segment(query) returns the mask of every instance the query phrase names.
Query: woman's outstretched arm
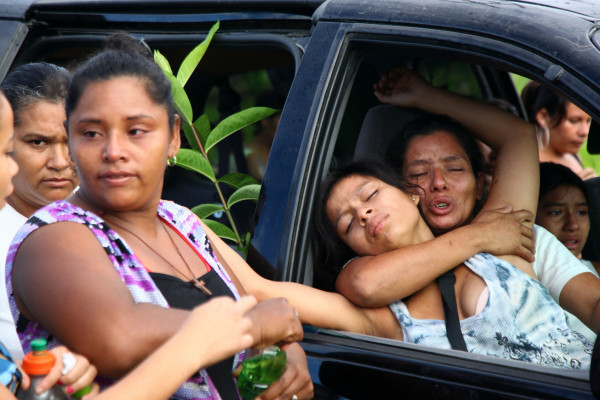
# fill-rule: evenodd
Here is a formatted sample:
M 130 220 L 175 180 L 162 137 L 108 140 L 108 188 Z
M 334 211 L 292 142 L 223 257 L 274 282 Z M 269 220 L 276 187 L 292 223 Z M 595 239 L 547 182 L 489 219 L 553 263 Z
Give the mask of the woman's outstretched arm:
M 247 293 L 255 295 L 261 301 L 276 297 L 285 297 L 298 310 L 301 322 L 324 328 L 342 330 L 402 340 L 402 335 L 401 327 L 388 307 L 369 309 L 358 307 L 339 294 L 322 291 L 308 286 L 296 283 L 271 281 L 263 278 L 259 275 L 233 250 L 208 228 L 204 227 L 221 263 L 233 273 L 241 283 Z

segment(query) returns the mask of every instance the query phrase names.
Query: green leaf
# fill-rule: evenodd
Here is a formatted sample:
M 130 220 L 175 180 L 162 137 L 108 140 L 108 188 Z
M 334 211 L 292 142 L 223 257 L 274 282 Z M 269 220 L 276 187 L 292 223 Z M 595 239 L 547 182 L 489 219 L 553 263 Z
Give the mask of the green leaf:
M 218 182 L 227 184 L 235 189 L 239 189 L 245 186 L 256 184 L 260 184 L 258 180 L 247 174 L 241 173 L 232 173 L 225 175 L 218 180 Z
M 235 204 L 242 201 L 247 200 L 252 200 L 257 201 L 259 194 L 261 185 L 257 184 L 245 186 L 235 191 L 229 198 L 227 202 L 228 209 L 230 208 Z
M 216 234 L 220 237 L 224 239 L 228 239 L 236 243 L 237 243 L 237 239 L 235 235 L 231 229 L 223 224 L 213 220 L 209 219 L 203 219 L 202 221 Z
M 205 151 L 208 152 L 211 148 L 230 135 L 256 122 L 277 112 L 278 110 L 266 107 L 253 107 L 234 114 L 226 118 L 217 125 L 212 131 L 208 137 L 205 144 Z
M 218 20 L 211 28 L 207 36 L 204 41 L 194 48 L 186 57 L 183 61 L 181 65 L 177 74 L 177 78 L 180 83 L 182 87 L 186 84 L 189 78 L 196 68 L 200 61 L 204 55 L 215 33 L 219 28 L 220 24 Z
M 177 155 L 177 160 L 176 165 L 183 168 L 197 172 L 203 175 L 209 179 L 213 182 L 217 181 L 212 167 L 208 161 L 199 151 L 187 149 L 180 149 Z
M 211 131 L 211 127 L 209 119 L 207 115 L 203 114 L 194 122 L 194 126 L 202 144 L 206 143 L 206 140 Z
M 168 61 L 158 50 L 154 50 L 154 60 L 159 67 L 160 67 L 163 72 L 173 74 L 172 71 L 171 67 Z
M 174 74 L 164 71 L 163 71 L 171 84 L 171 88 L 173 99 L 175 103 L 175 107 L 177 111 L 180 115 L 184 122 L 191 124 L 193 119 L 192 113 L 192 109 L 190 101 L 185 91 L 182 86 L 179 82 L 173 75 Z
M 221 205 L 216 204 L 212 204 L 208 203 L 210 204 L 202 204 L 195 207 L 190 210 L 195 213 L 199 218 L 204 219 L 218 212 L 224 212 L 225 210 L 223 206 Z
M 200 151 L 200 148 L 196 140 L 196 138 L 192 130 L 191 126 L 187 123 L 183 123 L 182 125 L 184 133 L 192 149 L 197 150 L 195 151 Z

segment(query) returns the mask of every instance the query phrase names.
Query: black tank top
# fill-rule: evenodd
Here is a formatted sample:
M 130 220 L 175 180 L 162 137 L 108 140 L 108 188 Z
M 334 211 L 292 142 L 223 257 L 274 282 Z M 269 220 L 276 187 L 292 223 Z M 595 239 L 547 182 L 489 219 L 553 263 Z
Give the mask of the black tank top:
M 207 288 L 213 293 L 210 297 L 195 287 L 193 283 L 184 281 L 176 277 L 160 273 L 151 272 L 150 275 L 160 291 L 167 301 L 171 308 L 177 308 L 186 310 L 190 310 L 199 305 L 204 303 L 217 296 L 227 296 L 234 298 L 232 292 L 212 268 L 209 272 L 199 278 L 203 280 Z M 222 399 L 239 399 L 235 381 L 232 375 L 233 361 L 232 357 L 205 369 L 206 370 Z

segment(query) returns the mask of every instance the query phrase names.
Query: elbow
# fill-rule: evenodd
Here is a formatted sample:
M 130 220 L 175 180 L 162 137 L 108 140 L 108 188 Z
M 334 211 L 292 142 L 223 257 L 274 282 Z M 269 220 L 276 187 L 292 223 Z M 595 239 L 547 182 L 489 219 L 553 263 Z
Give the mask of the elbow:
M 134 329 L 126 329 L 126 327 L 113 326 L 107 331 L 105 330 L 102 335 L 96 338 L 95 343 L 91 342 L 87 343 L 86 347 L 91 346 L 93 350 L 85 349 L 75 349 L 88 357 L 91 363 L 95 365 L 100 375 L 113 379 L 117 379 L 121 378 L 133 369 L 147 357 L 151 350 L 159 347 L 162 343 L 149 344 L 149 337 L 144 337 L 136 334 Z
M 362 307 L 380 307 L 388 304 L 379 297 L 382 288 L 374 281 L 365 276 L 359 272 L 357 272 L 350 275 L 342 285 L 339 281 L 337 289 L 346 297 L 355 304 Z M 341 287 L 345 285 L 345 289 Z

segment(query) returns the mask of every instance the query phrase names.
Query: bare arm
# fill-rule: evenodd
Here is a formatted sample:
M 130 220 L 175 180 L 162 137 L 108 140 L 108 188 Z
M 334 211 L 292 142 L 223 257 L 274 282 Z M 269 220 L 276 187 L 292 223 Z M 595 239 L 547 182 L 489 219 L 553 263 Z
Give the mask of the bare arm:
M 490 210 L 484 214 L 480 222 L 453 230 L 432 240 L 374 256 L 363 256 L 352 261 L 342 270 L 336 282 L 336 287 L 339 292 L 356 304 L 363 307 L 381 307 L 406 297 L 425 287 L 443 273 L 457 266 L 476 253 L 487 252 L 500 255 L 512 253 L 519 254 L 532 262 L 534 245 L 532 229 L 522 223 L 532 218 L 531 213 L 522 211 L 507 214 Z
M 586 272 L 575 276 L 567 282 L 560 294 L 560 304 L 563 308 L 576 316 L 594 332 L 600 332 L 600 280 L 590 272 Z
M 236 303 L 230 298 L 221 297 L 213 300 L 193 310 L 178 332 L 119 382 L 100 394 L 95 400 L 122 399 L 162 399 L 169 398 L 186 379 L 200 369 L 211 365 L 244 349 L 252 346 L 258 340 L 250 334 L 252 323 L 245 315 L 257 302 L 251 297 L 245 297 Z M 202 337 L 201 341 L 196 339 Z
M 222 263 L 230 268 L 240 281 L 247 293 L 255 295 L 260 302 L 275 297 L 286 297 L 298 311 L 302 322 L 319 327 L 348 331 L 397 339 L 402 339 L 402 333 L 399 325 L 389 308 L 385 307 L 378 309 L 365 309 L 355 306 L 342 296 L 336 293 L 321 291 L 305 285 L 289 282 L 275 282 L 263 278 L 255 272 L 242 258 L 211 231 L 206 227 L 204 227 L 210 239 L 211 243 Z
M 72 223 L 57 223 L 40 228 L 31 234 L 23 243 L 18 252 L 13 270 L 13 285 L 19 307 L 27 317 L 40 323 L 60 341 L 71 349 L 86 356 L 98 369 L 101 374 L 117 378 L 129 371 L 176 332 L 188 315 L 187 311 L 168 309 L 145 303 L 136 303 L 96 239 L 86 227 Z

